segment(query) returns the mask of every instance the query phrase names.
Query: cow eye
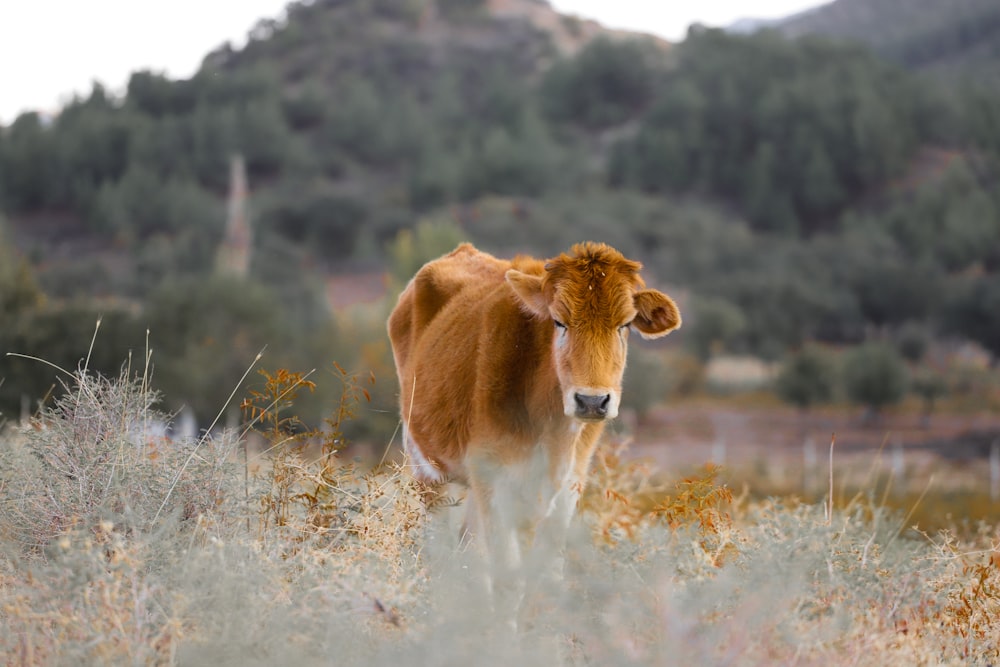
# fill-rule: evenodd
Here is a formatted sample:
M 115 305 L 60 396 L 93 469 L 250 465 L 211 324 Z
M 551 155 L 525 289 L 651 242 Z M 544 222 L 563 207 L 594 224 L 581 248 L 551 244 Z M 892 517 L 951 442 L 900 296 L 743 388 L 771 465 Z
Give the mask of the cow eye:
M 557 320 L 553 320 L 554 325 L 557 329 L 564 330 L 566 329 L 566 325 L 561 322 Z
M 631 322 L 621 324 L 618 328 L 620 332 L 624 332 L 626 330 L 630 328 Z

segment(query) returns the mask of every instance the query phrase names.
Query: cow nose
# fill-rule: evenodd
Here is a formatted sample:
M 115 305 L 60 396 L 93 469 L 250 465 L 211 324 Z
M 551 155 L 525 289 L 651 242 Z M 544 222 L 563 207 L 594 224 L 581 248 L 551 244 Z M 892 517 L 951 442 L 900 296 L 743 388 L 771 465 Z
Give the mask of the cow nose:
M 576 417 L 584 419 L 602 419 L 606 417 L 610 401 L 610 394 L 594 395 L 585 395 L 577 393 L 574 396 L 576 407 Z

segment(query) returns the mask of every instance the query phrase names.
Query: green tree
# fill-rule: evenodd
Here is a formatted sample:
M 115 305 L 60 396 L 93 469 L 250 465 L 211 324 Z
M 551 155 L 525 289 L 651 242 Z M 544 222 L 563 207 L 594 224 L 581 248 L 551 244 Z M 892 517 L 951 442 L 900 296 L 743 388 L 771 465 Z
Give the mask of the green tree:
M 676 381 L 661 354 L 648 350 L 640 345 L 632 344 L 629 350 L 629 357 L 623 382 L 623 406 L 634 411 L 641 422 L 655 407 L 663 402 L 674 388 Z
M 201 422 L 207 424 L 224 406 L 225 401 L 257 354 L 266 346 L 271 352 L 271 358 L 277 366 L 284 347 L 283 312 L 280 304 L 265 286 L 224 276 L 213 275 L 175 278 L 166 281 L 150 295 L 142 317 L 150 332 L 156 368 L 154 381 L 174 410 L 186 404 L 193 409 Z
M 130 243 L 161 233 L 175 234 L 185 231 L 195 231 L 205 244 L 215 244 L 220 239 L 224 220 L 224 213 L 221 203 L 191 181 L 173 178 L 165 181 L 154 172 L 138 164 L 133 164 L 118 182 L 106 182 L 97 193 L 90 214 L 91 225 L 96 229 Z
M 931 342 L 931 334 L 926 325 L 912 321 L 907 321 L 895 333 L 895 343 L 898 350 L 905 360 L 912 363 L 918 363 L 923 359 Z
M 766 31 L 752 36 L 730 35 L 718 30 L 694 31 L 676 51 L 677 66 L 660 86 L 635 135 L 626 135 L 616 147 L 609 172 L 610 181 L 661 191 L 683 191 L 694 187 L 738 206 L 758 229 L 787 233 L 820 231 L 832 224 L 852 200 L 901 172 L 916 149 L 922 120 L 917 82 L 855 46 L 805 39 L 792 42 Z
M 804 182 L 801 189 L 801 208 L 803 216 L 826 216 L 839 210 L 845 203 L 845 193 L 835 169 L 825 149 L 819 143 L 813 143 L 809 149 L 802 176 Z
M 847 393 L 851 400 L 866 407 L 872 416 L 877 417 L 883 408 L 899 401 L 905 395 L 909 381 L 906 367 L 898 352 L 890 345 L 880 342 L 869 342 L 856 347 L 847 353 L 844 363 L 844 380 Z
M 191 113 L 197 103 L 195 86 L 191 82 L 183 80 L 173 81 L 164 75 L 146 70 L 140 70 L 131 74 L 127 85 L 126 96 L 127 105 L 144 114 L 158 118 L 171 115 Z
M 880 261 L 865 262 L 850 280 L 862 312 L 867 321 L 879 325 L 895 325 L 911 320 L 923 320 L 938 309 L 944 301 L 944 277 L 939 267 L 931 261 L 915 263 L 904 258 L 887 256 Z
M 742 310 L 733 303 L 725 299 L 708 297 L 694 300 L 691 307 L 690 324 L 686 327 L 685 338 L 694 352 L 703 362 L 732 344 L 747 326 L 747 320 Z
M 30 266 L 26 259 L 15 254 L 9 241 L 4 218 L 0 216 L 0 311 L 3 315 L 6 323 L 10 323 L 22 314 L 40 308 L 44 303 L 46 297 L 38 285 Z
M 932 368 L 924 366 L 917 370 L 912 377 L 911 385 L 912 389 L 923 401 L 922 422 L 925 427 L 929 425 L 937 400 L 947 394 L 947 384 L 944 377 Z
M 513 195 L 533 195 L 542 193 L 556 181 L 555 167 L 561 162 L 559 153 L 546 128 L 534 113 L 525 113 L 516 129 L 512 131 L 500 125 L 488 128 L 482 138 L 465 155 L 460 186 L 461 195 L 469 199 L 486 194 Z
M 58 367 L 70 372 L 86 364 L 91 371 L 111 377 L 116 376 L 133 351 L 135 369 L 141 368 L 142 360 L 143 338 L 134 318 L 124 305 L 104 303 L 98 307 L 84 298 L 66 302 L 52 302 L 21 312 L 17 318 L 5 320 L 0 330 L 0 377 L 5 379 L 0 386 L 0 410 L 6 416 L 14 416 L 23 406 L 21 400 L 38 401 L 53 393 L 60 394 L 66 376 L 52 367 Z M 34 358 L 6 356 L 7 351 Z M 95 326 L 98 320 L 102 322 L 94 339 Z
M 1000 283 L 995 276 L 989 275 L 964 279 L 955 286 L 944 315 L 946 330 L 980 344 L 993 355 L 994 363 L 1000 356 Z
M 326 121 L 332 101 L 326 88 L 321 85 L 316 81 L 311 80 L 304 83 L 302 87 L 293 94 L 286 95 L 282 100 L 282 109 L 288 123 L 294 130 L 307 130 L 321 125 Z
M 419 221 L 414 228 L 401 230 L 388 249 L 391 260 L 391 273 L 394 286 L 400 291 L 420 268 L 427 262 L 453 250 L 464 240 L 464 234 L 451 220 L 427 218 Z
M 239 153 L 245 156 L 248 170 L 251 176 L 273 175 L 283 167 L 301 158 L 302 150 L 297 138 L 288 128 L 278 98 L 267 98 L 246 103 L 236 112 L 237 128 L 234 142 Z
M 26 113 L 19 115 L 9 127 L 4 129 L 3 151 L 0 155 L 0 177 L 4 183 L 0 190 L 5 198 L 4 202 L 10 211 L 26 211 L 46 206 L 53 200 L 51 180 L 59 165 L 55 161 L 51 136 L 42 126 L 41 120 L 37 113 Z
M 655 46 L 642 40 L 614 40 L 601 38 L 591 42 L 574 57 L 557 63 L 548 70 L 541 85 L 541 96 L 549 116 L 557 120 L 573 122 L 590 128 L 602 128 L 621 123 L 643 112 L 655 95 L 661 77 L 658 65 L 662 60 Z
M 319 253 L 335 258 L 345 258 L 352 255 L 361 232 L 365 227 L 371 212 L 367 201 L 354 195 L 338 190 L 326 181 L 318 180 L 303 182 L 296 180 L 286 180 L 279 184 L 260 205 L 259 227 L 274 232 L 291 241 L 308 244 Z
M 805 411 L 815 405 L 831 400 L 837 383 L 837 370 L 833 360 L 828 352 L 816 345 L 807 345 L 786 358 L 775 381 L 775 390 L 779 397 Z

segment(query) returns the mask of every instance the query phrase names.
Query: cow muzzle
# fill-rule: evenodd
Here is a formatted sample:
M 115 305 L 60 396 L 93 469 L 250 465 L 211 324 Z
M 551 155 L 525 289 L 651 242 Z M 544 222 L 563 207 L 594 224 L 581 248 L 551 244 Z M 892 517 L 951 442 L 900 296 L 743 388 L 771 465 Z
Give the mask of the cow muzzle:
M 593 393 L 587 392 L 572 392 L 572 416 L 583 421 L 599 421 L 616 417 L 618 410 L 618 402 L 612 392 L 597 392 Z

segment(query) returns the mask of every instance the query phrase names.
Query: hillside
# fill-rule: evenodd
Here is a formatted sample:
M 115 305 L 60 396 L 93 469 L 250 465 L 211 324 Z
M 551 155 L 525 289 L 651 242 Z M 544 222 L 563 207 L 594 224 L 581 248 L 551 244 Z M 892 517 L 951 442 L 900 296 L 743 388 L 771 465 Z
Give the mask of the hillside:
M 817 35 L 861 41 L 879 53 L 913 69 L 928 71 L 944 77 L 957 77 L 996 86 L 1000 84 L 1000 6 L 992 0 L 953 0 L 946 2 L 931 0 L 837 0 L 811 11 L 794 16 L 779 25 L 779 29 L 788 36 Z

